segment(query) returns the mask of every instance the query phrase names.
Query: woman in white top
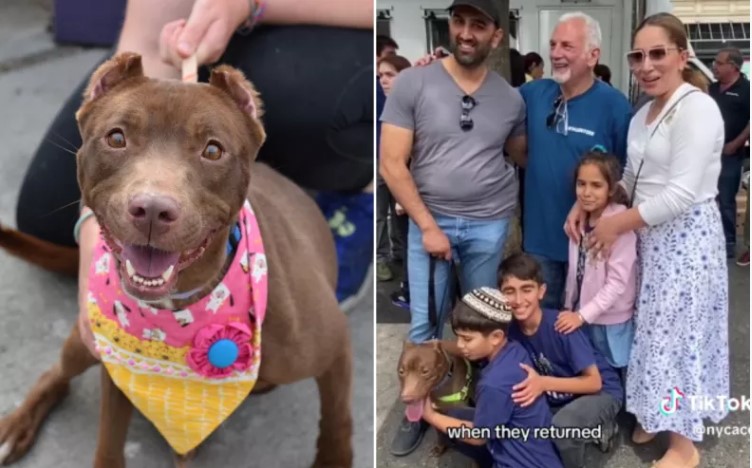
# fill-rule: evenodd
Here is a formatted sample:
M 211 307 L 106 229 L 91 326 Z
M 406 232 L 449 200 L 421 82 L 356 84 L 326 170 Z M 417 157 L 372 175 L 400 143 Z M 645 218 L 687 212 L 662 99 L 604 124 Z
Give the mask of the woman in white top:
M 653 467 L 665 468 L 694 467 L 699 466 L 699 454 L 692 441 L 702 441 L 703 418 L 719 423 L 729 412 L 716 398 L 729 396 L 728 317 L 728 285 L 724 238 L 719 211 L 715 202 L 724 138 L 723 120 L 716 104 L 710 97 L 685 81 L 688 43 L 684 26 L 674 15 L 662 13 L 645 19 L 636 31 L 633 50 L 627 56 L 629 64 L 643 91 L 653 97 L 652 102 L 642 107 L 632 119 L 628 135 L 628 162 L 621 182 L 633 200 L 632 208 L 618 215 L 603 219 L 592 232 L 590 240 L 593 249 L 607 251 L 619 234 L 632 230 L 638 233 L 638 252 L 641 278 L 637 301 L 636 328 L 629 364 L 626 388 L 626 408 L 637 417 L 638 425 L 632 437 L 635 443 L 647 443 L 660 431 L 670 431 L 669 449 Z M 565 230 L 573 237 L 579 209 L 574 206 Z M 706 396 L 713 398 L 713 406 L 692 402 Z

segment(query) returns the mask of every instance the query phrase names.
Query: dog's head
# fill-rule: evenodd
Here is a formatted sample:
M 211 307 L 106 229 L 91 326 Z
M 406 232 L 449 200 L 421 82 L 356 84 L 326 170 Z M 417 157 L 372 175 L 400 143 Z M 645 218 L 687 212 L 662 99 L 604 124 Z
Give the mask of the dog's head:
M 164 299 L 172 292 L 192 290 L 204 286 L 222 271 L 229 232 L 245 200 L 251 176 L 251 166 L 266 136 L 261 121 L 261 103 L 255 90 L 239 71 L 222 65 L 212 72 L 209 84 L 150 79 L 144 76 L 140 55 L 123 52 L 102 65 L 95 71 L 85 92 L 83 104 L 76 115 L 83 142 L 77 154 L 78 177 L 83 203 L 95 212 L 106 240 L 119 262 L 119 271 L 124 289 L 130 295 L 148 301 Z
M 433 389 L 449 371 L 449 363 L 439 341 L 435 340 L 418 344 L 406 341 L 403 346 L 403 350 L 399 360 L 398 371 L 401 387 L 401 399 L 407 405 L 406 415 L 410 421 L 417 421 L 421 419 L 425 400 Z

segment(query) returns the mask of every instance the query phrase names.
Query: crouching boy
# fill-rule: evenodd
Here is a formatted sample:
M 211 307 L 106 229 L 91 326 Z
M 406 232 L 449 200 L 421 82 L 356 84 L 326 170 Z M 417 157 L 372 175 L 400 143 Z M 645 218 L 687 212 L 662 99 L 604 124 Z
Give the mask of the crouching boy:
M 475 391 L 476 407 L 451 410 L 447 416 L 435 411 L 429 397 L 422 418 L 440 431 L 443 443 L 474 459 L 481 467 L 508 468 L 537 467 L 556 468 L 562 466 L 551 439 L 535 438 L 535 429 L 551 426 L 551 415 L 545 398 L 539 398 L 523 407 L 514 403 L 512 397 L 514 386 L 527 376 L 520 364 L 531 366 L 532 362 L 523 347 L 518 343 L 508 340 L 507 333 L 513 315 L 498 290 L 487 288 L 479 288 L 465 295 L 452 312 L 451 325 L 457 337 L 456 348 L 467 360 L 480 361 L 484 364 Z M 449 439 L 449 428 L 461 428 L 488 428 L 484 438 Z

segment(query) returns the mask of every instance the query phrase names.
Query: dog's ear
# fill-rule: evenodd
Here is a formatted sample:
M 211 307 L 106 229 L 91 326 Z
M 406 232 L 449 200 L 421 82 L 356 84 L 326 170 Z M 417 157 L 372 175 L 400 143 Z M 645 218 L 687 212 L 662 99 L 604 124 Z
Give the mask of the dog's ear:
M 104 63 L 94 72 L 84 93 L 84 102 L 91 101 L 96 99 L 114 88 L 126 80 L 144 76 L 142 64 L 140 55 L 132 52 L 124 52 L 117 55 Z
M 413 342 L 409 340 L 405 340 L 403 344 L 403 349 L 408 349 L 413 348 L 416 346 Z
M 241 72 L 234 68 L 227 65 L 220 65 L 212 70 L 209 81 L 210 85 L 217 87 L 229 95 L 234 100 L 241 110 L 249 115 L 255 120 L 260 118 L 263 114 L 262 103 L 258 93 L 254 87 L 245 77 Z
M 433 339 L 435 340 L 431 340 L 432 348 L 432 349 L 436 351 L 441 352 L 441 341 L 437 339 Z

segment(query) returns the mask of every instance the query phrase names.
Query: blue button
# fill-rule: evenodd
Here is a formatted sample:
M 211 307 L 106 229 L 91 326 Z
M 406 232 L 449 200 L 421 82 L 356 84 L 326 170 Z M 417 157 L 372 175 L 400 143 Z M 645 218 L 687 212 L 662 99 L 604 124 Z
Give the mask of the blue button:
M 212 365 L 220 369 L 225 368 L 233 364 L 237 359 L 239 352 L 237 345 L 232 340 L 226 339 L 222 339 L 212 344 L 209 350 L 208 355 L 209 360 Z

